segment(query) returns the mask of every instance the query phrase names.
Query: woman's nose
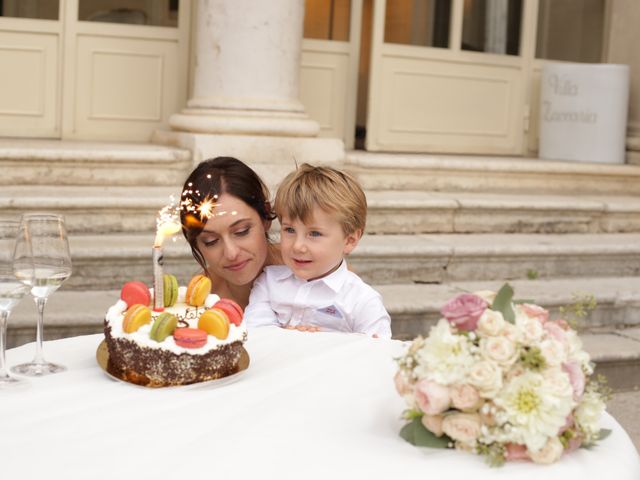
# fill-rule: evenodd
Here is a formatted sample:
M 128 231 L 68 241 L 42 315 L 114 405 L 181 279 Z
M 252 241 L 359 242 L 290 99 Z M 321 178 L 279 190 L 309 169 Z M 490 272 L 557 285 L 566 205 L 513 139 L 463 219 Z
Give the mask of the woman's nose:
M 227 240 L 225 243 L 224 253 L 226 258 L 231 260 L 236 258 L 238 254 L 239 250 L 236 244 L 232 241 Z

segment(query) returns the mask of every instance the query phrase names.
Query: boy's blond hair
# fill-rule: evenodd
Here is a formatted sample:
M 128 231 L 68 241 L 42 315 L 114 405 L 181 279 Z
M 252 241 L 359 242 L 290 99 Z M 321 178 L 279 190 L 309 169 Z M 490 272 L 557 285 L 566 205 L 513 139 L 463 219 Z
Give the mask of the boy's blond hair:
M 367 208 L 366 196 L 357 181 L 350 175 L 330 167 L 317 167 L 305 163 L 301 165 L 284 179 L 277 190 L 274 208 L 280 221 L 285 215 L 293 219 L 299 219 L 306 224 L 311 219 L 313 208 L 317 206 L 326 212 L 335 215 L 342 228 L 344 234 L 349 235 L 359 230 L 363 234 L 366 222 Z

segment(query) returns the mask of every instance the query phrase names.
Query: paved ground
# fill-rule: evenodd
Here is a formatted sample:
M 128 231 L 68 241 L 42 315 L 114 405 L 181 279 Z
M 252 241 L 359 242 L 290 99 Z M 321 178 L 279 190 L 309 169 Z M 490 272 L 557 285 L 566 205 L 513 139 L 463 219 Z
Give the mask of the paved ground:
M 615 392 L 613 398 L 608 404 L 608 411 L 623 427 L 630 436 L 639 452 L 640 452 L 640 390 L 635 391 L 621 392 Z

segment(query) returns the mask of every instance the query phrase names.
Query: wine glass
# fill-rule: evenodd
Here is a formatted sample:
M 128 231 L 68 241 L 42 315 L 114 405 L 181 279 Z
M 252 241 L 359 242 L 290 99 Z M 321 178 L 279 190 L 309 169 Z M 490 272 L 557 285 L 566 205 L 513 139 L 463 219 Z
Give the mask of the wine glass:
M 28 291 L 28 287 L 19 281 L 14 274 L 13 261 L 13 255 L 20 224 L 19 220 L 6 220 L 2 219 L 0 222 L 0 389 L 27 385 L 28 383 L 23 379 L 19 379 L 10 375 L 6 366 L 5 350 L 6 348 L 6 335 L 8 318 L 12 310 Z
M 42 348 L 43 338 L 44 308 L 49 296 L 58 289 L 61 285 L 71 274 L 71 261 L 64 219 L 61 215 L 53 214 L 41 214 L 36 213 L 23 215 L 20 227 L 20 232 L 17 238 L 14 256 L 14 271 L 17 278 L 30 288 L 30 292 L 36 303 L 38 311 L 38 319 L 36 333 L 36 353 L 33 362 L 14 366 L 11 370 L 15 373 L 30 376 L 41 376 L 67 370 L 64 366 L 46 362 L 43 356 Z

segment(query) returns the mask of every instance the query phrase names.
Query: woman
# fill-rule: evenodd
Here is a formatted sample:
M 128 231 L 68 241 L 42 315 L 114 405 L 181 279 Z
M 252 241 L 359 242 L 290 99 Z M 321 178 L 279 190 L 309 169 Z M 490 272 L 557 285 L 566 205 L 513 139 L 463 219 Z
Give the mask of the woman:
M 243 308 L 247 306 L 253 282 L 262 271 L 264 266 L 282 262 L 277 249 L 269 242 L 268 231 L 275 216 L 271 211 L 268 189 L 254 171 L 239 160 L 229 157 L 218 157 L 201 162 L 187 179 L 183 188 L 181 199 L 181 218 L 183 233 L 191 247 L 193 255 L 213 284 L 213 291 L 220 296 L 233 299 Z

